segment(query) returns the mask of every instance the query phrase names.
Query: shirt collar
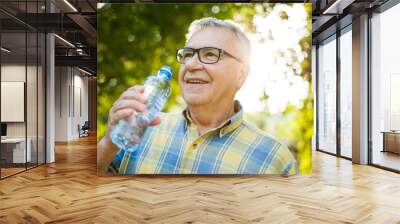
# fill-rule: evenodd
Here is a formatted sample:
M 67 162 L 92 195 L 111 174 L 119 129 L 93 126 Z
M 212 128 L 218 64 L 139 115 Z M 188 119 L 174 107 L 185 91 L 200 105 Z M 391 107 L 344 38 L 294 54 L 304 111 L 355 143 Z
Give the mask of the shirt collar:
M 235 114 L 228 118 L 227 120 L 217 127 L 212 130 L 217 131 L 218 131 L 219 135 L 219 137 L 222 137 L 228 133 L 232 132 L 234 130 L 238 127 L 239 127 L 243 119 L 243 112 L 242 107 L 239 101 L 235 99 L 234 106 L 234 110 Z M 187 126 L 194 122 L 193 121 L 190 117 L 188 109 L 186 108 L 182 113 L 186 121 Z

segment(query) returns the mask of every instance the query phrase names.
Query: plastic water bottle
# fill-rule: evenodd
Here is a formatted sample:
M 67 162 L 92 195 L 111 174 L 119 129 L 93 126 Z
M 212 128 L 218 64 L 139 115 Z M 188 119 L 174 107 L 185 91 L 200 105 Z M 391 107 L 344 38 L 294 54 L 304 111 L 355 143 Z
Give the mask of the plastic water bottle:
M 147 107 L 145 111 L 132 116 L 126 120 L 120 120 L 117 125 L 114 126 L 111 132 L 111 138 L 112 142 L 120 148 L 128 151 L 132 151 L 134 145 L 138 144 L 145 131 L 147 126 L 154 120 L 156 116 L 161 110 L 170 94 L 170 90 L 171 91 L 169 82 L 172 77 L 172 70 L 169 66 L 164 66 L 158 71 L 157 75 L 151 75 L 146 78 L 144 85 L 144 94 L 147 98 Z

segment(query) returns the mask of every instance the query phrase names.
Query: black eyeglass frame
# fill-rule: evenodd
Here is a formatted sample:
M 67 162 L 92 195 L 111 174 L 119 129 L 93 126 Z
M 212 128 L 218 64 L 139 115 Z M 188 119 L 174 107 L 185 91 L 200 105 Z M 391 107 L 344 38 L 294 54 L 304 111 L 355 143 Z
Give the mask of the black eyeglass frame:
M 218 63 L 221 57 L 221 55 L 226 55 L 240 62 L 244 62 L 242 60 L 234 56 L 228 52 L 222 49 L 214 47 L 208 47 L 196 48 L 198 49 L 187 47 L 183 47 L 185 48 L 180 48 L 176 50 L 176 57 L 177 61 L 181 64 L 186 64 L 178 59 L 178 52 L 183 49 L 189 49 L 193 51 L 193 57 L 197 53 L 199 61 L 205 64 L 213 64 Z M 218 50 L 219 54 L 218 53 L 218 58 L 215 62 L 209 63 L 211 62 L 204 62 L 201 58 L 199 51 L 207 48 L 209 48 Z

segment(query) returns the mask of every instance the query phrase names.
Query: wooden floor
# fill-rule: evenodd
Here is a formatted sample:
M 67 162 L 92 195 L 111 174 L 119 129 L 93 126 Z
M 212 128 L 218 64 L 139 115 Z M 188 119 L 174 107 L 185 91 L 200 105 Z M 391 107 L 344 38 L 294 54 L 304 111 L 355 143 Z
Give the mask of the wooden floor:
M 352 165 L 350 161 L 337 158 L 318 152 L 313 157 L 314 174 L 287 178 L 272 176 L 213 177 L 209 176 L 119 177 L 97 177 L 96 172 L 96 138 L 84 138 L 83 140 L 66 144 L 57 144 L 56 163 L 39 167 L 0 181 L 0 223 L 165 223 L 308 223 L 400 223 L 400 175 L 369 166 Z
M 23 168 L 1 168 L 1 176 L 2 178 L 5 177 L 21 172 L 26 170 L 25 167 Z
M 27 167 L 25 167 L 25 164 L 19 164 L 18 167 L 13 167 L 1 168 L 1 178 L 5 178 L 12 175 L 22 172 L 28 169 L 32 169 L 36 167 L 37 166 L 36 162 L 35 164 L 31 163 L 27 163 Z

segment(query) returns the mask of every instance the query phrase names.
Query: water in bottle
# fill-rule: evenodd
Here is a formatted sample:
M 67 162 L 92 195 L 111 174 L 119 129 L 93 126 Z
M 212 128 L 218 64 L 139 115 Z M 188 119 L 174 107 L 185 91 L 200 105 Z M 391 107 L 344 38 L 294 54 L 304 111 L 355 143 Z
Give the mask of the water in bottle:
M 157 75 L 152 75 L 148 77 L 145 81 L 144 86 L 144 94 L 147 98 L 147 106 L 145 111 L 132 116 L 126 120 L 120 120 L 117 125 L 115 125 L 111 132 L 111 136 L 112 142 L 120 148 L 129 151 L 131 151 L 136 144 L 138 144 L 145 131 L 147 126 L 154 120 L 156 116 L 161 110 L 170 94 L 170 81 L 172 77 L 172 70 L 169 66 L 164 66 L 158 71 Z

